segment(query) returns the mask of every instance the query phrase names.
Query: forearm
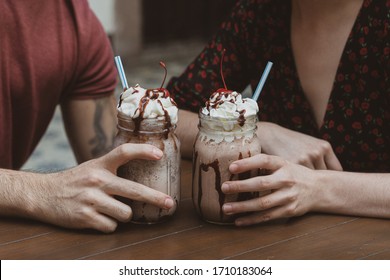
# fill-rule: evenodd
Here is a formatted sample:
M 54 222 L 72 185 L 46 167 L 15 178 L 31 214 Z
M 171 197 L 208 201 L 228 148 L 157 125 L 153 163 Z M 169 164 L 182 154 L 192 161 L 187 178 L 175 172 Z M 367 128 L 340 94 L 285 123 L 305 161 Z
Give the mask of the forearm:
M 328 171 L 316 171 L 318 180 L 316 183 L 318 190 L 318 202 L 314 206 L 313 211 L 335 213 L 360 216 L 390 218 L 390 174 L 377 174 Z
M 98 157 L 105 154 L 111 150 L 113 146 L 113 141 L 117 131 L 116 126 L 117 122 L 116 111 L 116 99 L 112 96 L 102 98 L 87 100 L 70 100 L 66 101 L 61 105 L 66 131 L 77 160 L 80 163 L 90 159 Z
M 198 120 L 198 115 L 192 112 L 183 110 L 179 110 L 179 119 L 176 132 L 180 140 L 181 144 L 181 151 L 182 157 L 190 159 L 193 153 L 193 146 L 198 130 L 197 126 L 199 121 Z
M 36 189 L 42 189 L 48 184 L 49 174 L 42 174 L 19 171 L 0 169 L 0 212 L 2 216 L 34 217 L 35 213 L 37 210 L 37 205 L 34 203 L 40 199 L 34 196 L 41 192 Z

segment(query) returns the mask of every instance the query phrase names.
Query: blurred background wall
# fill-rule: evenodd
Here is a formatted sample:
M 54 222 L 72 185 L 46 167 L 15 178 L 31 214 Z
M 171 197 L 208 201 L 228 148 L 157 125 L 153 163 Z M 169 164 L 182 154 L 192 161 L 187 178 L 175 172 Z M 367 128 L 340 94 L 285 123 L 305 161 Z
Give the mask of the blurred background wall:
M 234 4 L 238 0 L 130 0 L 89 0 L 91 7 L 95 12 L 101 21 L 112 41 L 116 52 L 129 57 L 139 54 L 145 46 L 158 43 L 158 44 L 176 41 L 195 40 L 206 41 L 214 32 L 219 24 L 228 14 Z
M 210 38 L 221 22 L 229 13 L 236 0 L 89 0 L 90 6 L 101 22 L 107 34 L 111 41 L 114 53 L 121 56 L 129 85 L 139 84 L 146 88 L 152 88 L 160 86 L 163 78 L 163 71 L 158 64 L 161 59 L 166 63 L 168 70 L 167 82 L 172 76 L 179 75 L 201 50 L 206 42 Z M 23 169 L 47 172 L 60 170 L 77 164 L 65 133 L 59 108 L 58 108 L 44 136 Z M 115 94 L 119 96 L 120 90 L 119 83 Z

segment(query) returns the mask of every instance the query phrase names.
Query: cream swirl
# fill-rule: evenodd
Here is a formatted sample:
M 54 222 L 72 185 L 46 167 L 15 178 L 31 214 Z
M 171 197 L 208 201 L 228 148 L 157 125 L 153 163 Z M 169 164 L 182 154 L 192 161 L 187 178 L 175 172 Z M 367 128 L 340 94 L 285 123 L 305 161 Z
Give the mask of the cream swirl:
M 176 125 L 178 118 L 178 109 L 176 104 L 167 90 L 163 88 L 153 89 L 145 89 L 138 85 L 131 87 L 121 94 L 120 101 L 118 107 L 118 111 L 134 119 L 167 119 L 171 124 Z
M 203 114 L 211 117 L 227 119 L 236 119 L 240 122 L 244 121 L 248 116 L 252 116 L 257 114 L 259 110 L 257 102 L 249 98 L 242 98 L 241 94 L 237 92 L 224 89 L 219 89 L 211 95 L 208 101 L 206 101 L 206 105 L 202 109 Z

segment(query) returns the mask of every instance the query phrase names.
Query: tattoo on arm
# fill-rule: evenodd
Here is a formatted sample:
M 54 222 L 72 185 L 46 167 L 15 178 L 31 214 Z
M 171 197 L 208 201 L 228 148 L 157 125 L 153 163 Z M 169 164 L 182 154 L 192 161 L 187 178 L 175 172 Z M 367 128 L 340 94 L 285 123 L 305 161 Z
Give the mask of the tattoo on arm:
M 112 147 L 113 140 L 115 136 L 115 132 L 113 130 L 112 135 L 107 135 L 103 127 L 103 123 L 104 111 L 109 109 L 107 108 L 107 104 L 105 104 L 106 99 L 97 99 L 95 102 L 96 105 L 93 124 L 95 135 L 89 142 L 91 146 L 91 153 L 93 157 L 97 157 L 102 155 L 110 151 Z M 110 129 L 110 131 L 114 129 Z

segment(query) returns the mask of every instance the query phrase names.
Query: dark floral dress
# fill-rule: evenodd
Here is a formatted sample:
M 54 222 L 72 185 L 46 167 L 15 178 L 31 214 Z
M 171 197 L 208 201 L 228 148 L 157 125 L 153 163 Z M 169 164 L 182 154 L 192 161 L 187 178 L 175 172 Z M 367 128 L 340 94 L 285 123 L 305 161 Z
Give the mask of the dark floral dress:
M 316 124 L 312 110 L 301 87 L 293 57 L 290 38 L 291 2 L 286 0 L 240 0 L 229 18 L 223 22 L 220 29 L 201 53 L 188 67 L 181 76 L 170 81 L 168 88 L 181 109 L 197 112 L 211 93 L 222 86 L 219 67 L 222 50 L 226 48 L 223 69 L 228 89 L 243 91 L 249 83 L 254 90 L 267 62 L 272 61 L 274 65 L 259 99 L 259 119 L 276 123 L 284 127 L 327 140 L 332 146 L 345 171 L 368 172 L 390 172 L 390 0 L 365 0 L 348 39 L 338 67 L 323 123 L 319 128 Z

